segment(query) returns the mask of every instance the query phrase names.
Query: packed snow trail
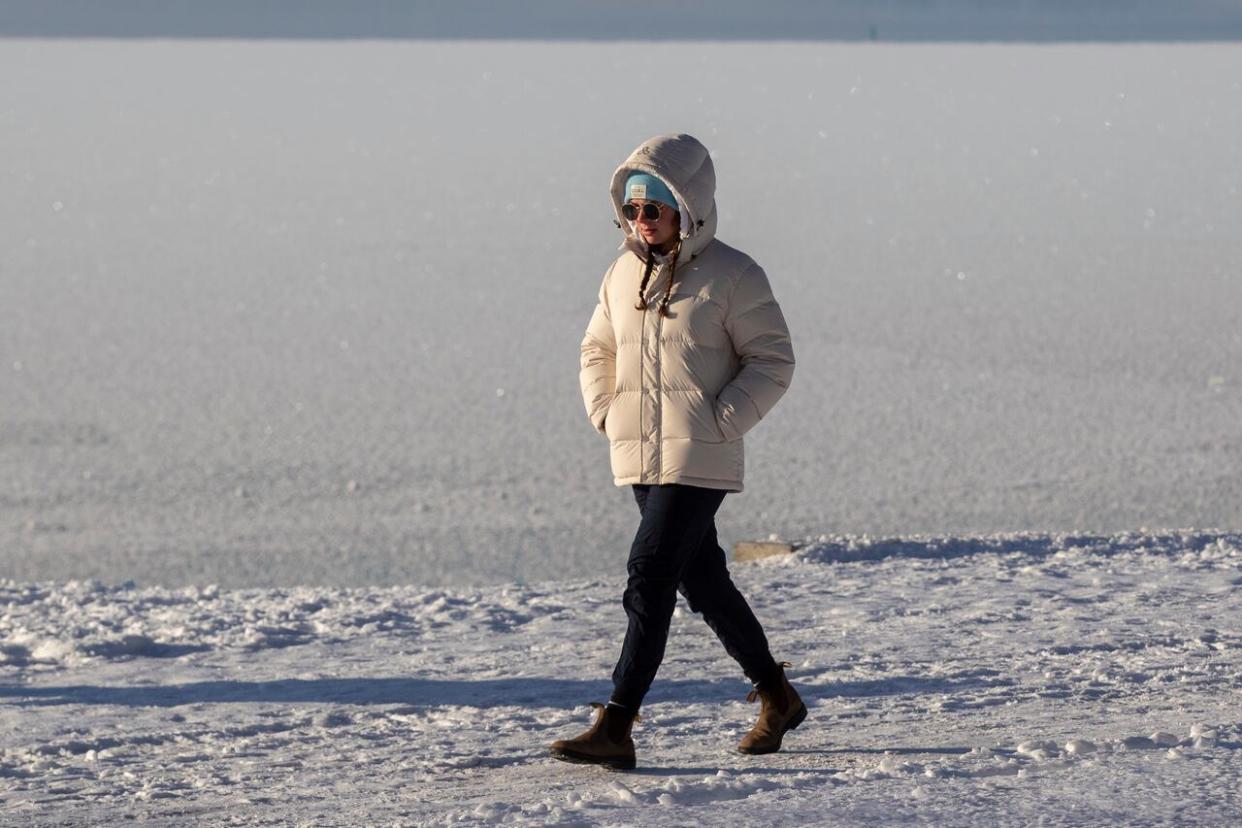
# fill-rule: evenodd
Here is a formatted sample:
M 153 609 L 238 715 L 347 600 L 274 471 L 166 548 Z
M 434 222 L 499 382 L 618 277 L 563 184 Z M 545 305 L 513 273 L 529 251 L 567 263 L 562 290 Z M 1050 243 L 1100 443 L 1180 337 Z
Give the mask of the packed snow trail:
M 551 761 L 546 744 L 588 726 L 588 701 L 604 699 L 626 620 L 619 604 L 622 578 L 469 589 L 157 589 L 93 582 L 0 584 L 0 824 L 108 824 L 139 818 L 156 825 L 688 824 L 943 824 L 1236 824 L 1242 820 L 1242 723 L 1237 702 L 1242 685 L 1242 535 L 1140 532 L 1108 537 L 1028 534 L 949 538 L 820 538 L 794 555 L 732 568 L 811 711 L 775 756 L 745 757 L 732 750 L 758 710 L 744 701 L 748 687 L 701 619 L 679 606 L 665 661 L 635 733 L 640 768 L 624 774 Z

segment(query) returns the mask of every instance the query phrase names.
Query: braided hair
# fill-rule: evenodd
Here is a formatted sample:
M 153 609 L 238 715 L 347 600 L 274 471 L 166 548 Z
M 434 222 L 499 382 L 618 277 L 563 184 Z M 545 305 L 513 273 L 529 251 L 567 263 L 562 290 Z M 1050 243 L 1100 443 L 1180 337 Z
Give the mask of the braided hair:
M 668 260 L 669 282 L 668 287 L 658 309 L 661 316 L 667 318 L 669 314 L 668 309 L 675 282 L 676 261 L 680 250 L 680 239 L 676 246 L 667 254 Z M 635 306 L 635 310 L 644 310 L 646 306 L 645 294 L 655 264 L 655 254 L 649 251 L 646 260 L 643 278 L 639 288 L 638 300 Z
M 635 310 L 645 310 L 646 305 L 645 298 L 645 292 L 652 272 L 654 267 L 654 255 L 649 251 L 646 261 L 644 273 L 638 294 L 638 300 L 635 306 Z
M 659 307 L 659 312 L 661 316 L 666 318 L 669 316 L 668 307 L 672 296 L 675 283 L 675 276 L 676 264 L 680 248 L 680 239 L 677 244 L 668 255 L 669 283 L 663 299 Z

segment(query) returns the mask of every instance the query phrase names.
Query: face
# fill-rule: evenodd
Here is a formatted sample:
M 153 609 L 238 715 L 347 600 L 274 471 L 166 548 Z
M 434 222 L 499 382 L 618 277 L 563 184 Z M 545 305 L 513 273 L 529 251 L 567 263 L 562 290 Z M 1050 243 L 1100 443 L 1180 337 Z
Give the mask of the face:
M 677 238 L 679 230 L 679 214 L 677 210 L 668 205 L 658 202 L 649 202 L 656 204 L 660 207 L 660 217 L 655 220 L 649 220 L 643 217 L 641 211 L 641 205 L 648 202 L 632 199 L 630 203 L 640 206 L 639 216 L 636 221 L 638 232 L 647 244 L 654 247 L 659 247 L 670 243 Z

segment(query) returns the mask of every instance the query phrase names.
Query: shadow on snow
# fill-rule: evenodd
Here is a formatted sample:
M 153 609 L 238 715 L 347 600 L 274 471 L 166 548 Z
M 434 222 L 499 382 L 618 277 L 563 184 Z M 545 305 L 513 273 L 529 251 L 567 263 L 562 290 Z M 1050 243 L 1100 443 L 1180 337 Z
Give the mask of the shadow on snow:
M 63 705 L 114 705 L 136 707 L 170 707 L 201 704 L 234 703 L 324 703 L 354 705 L 464 706 L 482 709 L 513 706 L 527 708 L 571 708 L 607 698 L 612 687 L 607 680 L 557 679 L 538 677 L 469 680 L 383 677 L 363 678 L 281 679 L 266 681 L 221 680 L 161 685 L 86 685 L 42 686 L 0 685 L 0 703 L 33 707 Z M 979 673 L 940 677 L 897 676 L 871 681 L 852 681 L 823 684 L 797 684 L 802 697 L 809 702 L 825 698 L 934 694 L 1013 683 L 986 670 Z M 658 680 L 647 698 L 648 705 L 664 702 L 695 703 L 743 699 L 750 688 L 746 682 L 734 679 L 711 680 Z

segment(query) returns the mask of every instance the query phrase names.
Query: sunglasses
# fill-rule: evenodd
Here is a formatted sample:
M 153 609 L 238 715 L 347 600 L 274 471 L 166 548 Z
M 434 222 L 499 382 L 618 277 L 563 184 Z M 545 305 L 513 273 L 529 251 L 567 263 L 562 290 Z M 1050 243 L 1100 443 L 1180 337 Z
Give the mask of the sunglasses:
M 628 220 L 633 221 L 639 218 L 640 214 L 643 219 L 650 221 L 655 221 L 659 219 L 665 209 L 672 209 L 660 202 L 647 202 L 641 205 L 630 203 L 622 204 L 621 211 L 623 216 Z

